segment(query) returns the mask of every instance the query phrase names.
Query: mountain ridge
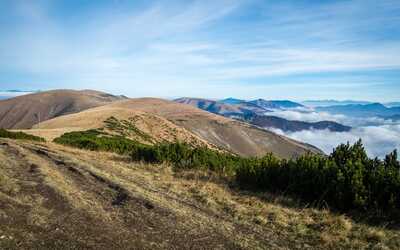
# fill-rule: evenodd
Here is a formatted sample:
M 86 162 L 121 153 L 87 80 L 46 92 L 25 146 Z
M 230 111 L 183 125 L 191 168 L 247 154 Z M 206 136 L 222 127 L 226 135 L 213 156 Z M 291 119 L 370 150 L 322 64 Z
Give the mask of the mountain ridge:
M 317 107 L 316 110 L 330 113 L 335 114 L 340 114 L 352 116 L 366 117 L 369 116 L 390 116 L 400 114 L 400 107 L 387 107 L 380 103 L 370 103 L 368 104 L 357 104 L 339 105 L 323 107 Z
M 64 89 L 62 90 L 54 90 L 23 95 L 0 101 L 0 128 L 13 129 L 25 129 L 30 128 L 37 123 L 43 121 L 66 114 L 75 113 L 89 108 L 101 106 L 116 101 L 124 99 L 122 96 L 116 96 L 103 92 L 91 90 L 70 90 Z
M 231 118 L 233 118 L 244 121 L 262 128 L 276 128 L 285 131 L 297 131 L 313 129 L 328 129 L 332 131 L 339 132 L 349 131 L 352 127 L 347 126 L 331 121 L 309 122 L 289 120 L 268 114 L 271 110 L 259 106 L 257 104 L 266 106 L 270 108 L 282 108 L 283 106 L 277 106 L 278 104 L 263 100 L 262 98 L 255 101 L 245 102 L 233 105 L 225 104 L 221 104 L 217 101 L 205 99 L 193 98 L 186 98 L 175 99 L 175 102 L 187 104 L 217 114 Z M 290 102 L 282 101 L 284 106 L 290 107 L 295 108 L 299 108 L 298 104 Z M 220 108 L 218 110 L 215 106 L 224 107 L 224 109 Z M 207 103 L 207 105 L 203 104 Z

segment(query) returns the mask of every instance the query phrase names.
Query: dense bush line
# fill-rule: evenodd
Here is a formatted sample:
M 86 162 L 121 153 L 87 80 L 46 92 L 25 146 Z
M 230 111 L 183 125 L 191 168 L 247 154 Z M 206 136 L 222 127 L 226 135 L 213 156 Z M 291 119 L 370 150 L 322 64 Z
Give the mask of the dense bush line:
M 236 169 L 236 176 L 238 183 L 244 186 L 265 190 L 283 192 L 296 195 L 308 202 L 324 203 L 343 211 L 354 209 L 400 209 L 400 165 L 395 151 L 387 155 L 385 160 L 369 159 L 361 142 L 359 141 L 353 145 L 345 144 L 340 145 L 328 157 L 317 155 L 308 154 L 294 160 L 280 160 L 271 155 L 262 158 L 251 162 L 245 162 Z
M 4 129 L 0 129 L 0 138 L 4 138 L 19 139 L 29 140 L 36 141 L 44 142 L 45 141 L 43 138 L 36 136 L 28 134 L 21 132 L 14 132 L 8 131 Z
M 55 139 L 54 142 L 61 144 L 94 151 L 99 150 L 113 152 L 121 154 L 129 154 L 132 160 L 153 163 L 169 162 L 176 168 L 180 168 L 184 169 L 191 168 L 196 168 L 209 169 L 215 171 L 227 173 L 233 173 L 233 169 L 237 164 L 239 157 L 214 151 L 205 147 L 195 148 L 183 143 L 164 143 L 151 146 L 147 145 L 119 136 L 107 134 L 97 130 L 90 130 L 86 131 L 80 131 L 67 133 Z
M 68 133 L 54 140 L 59 143 L 92 150 L 102 150 L 116 152 L 122 154 L 129 154 L 132 160 L 153 163 L 169 162 L 177 169 L 206 169 L 233 176 L 239 185 L 243 188 L 250 188 L 294 195 L 308 202 L 319 204 L 326 204 L 339 210 L 346 211 L 353 209 L 400 209 L 400 166 L 396 150 L 387 155 L 384 160 L 369 159 L 360 140 L 353 145 L 343 144 L 337 147 L 330 156 L 307 154 L 296 159 L 288 160 L 278 159 L 270 153 L 261 158 L 245 158 L 204 148 L 194 148 L 186 144 L 178 143 L 167 143 L 150 146 L 141 144 L 135 141 L 118 136 L 111 136 L 95 130 Z
M 167 162 L 171 163 L 175 168 L 184 169 L 205 169 L 227 174 L 233 174 L 237 164 L 242 158 L 228 154 L 215 151 L 205 147 L 200 147 L 194 148 L 184 143 L 163 143 L 155 146 L 138 148 L 138 150 L 132 152 L 131 156 L 133 160 L 137 160 L 154 163 Z
M 128 154 L 133 151 L 140 147 L 145 147 L 145 145 L 139 143 L 121 136 L 109 135 L 97 130 L 90 130 L 86 131 L 82 131 L 65 133 L 60 137 L 54 139 L 54 142 L 61 144 L 94 151 L 107 151 L 114 152 L 120 154 Z

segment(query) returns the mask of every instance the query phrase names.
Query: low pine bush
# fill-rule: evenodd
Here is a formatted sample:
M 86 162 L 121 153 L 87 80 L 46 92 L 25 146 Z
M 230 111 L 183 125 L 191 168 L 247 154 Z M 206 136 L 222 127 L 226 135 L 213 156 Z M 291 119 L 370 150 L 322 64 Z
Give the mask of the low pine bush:
M 240 187 L 295 195 L 305 201 L 316 204 L 326 204 L 341 211 L 374 209 L 381 210 L 400 209 L 400 167 L 396 150 L 386 156 L 384 160 L 368 158 L 361 141 L 351 145 L 349 143 L 340 145 L 328 156 L 312 154 L 307 154 L 295 159 L 288 160 L 280 159 L 270 153 L 260 158 L 246 158 L 216 151 L 203 147 L 195 148 L 185 143 L 164 143 L 151 146 L 142 144 L 119 136 L 112 136 L 96 130 L 89 131 L 68 133 L 56 139 L 55 142 L 66 145 L 92 150 L 112 151 L 121 154 L 129 154 L 132 160 L 153 163 L 159 163 L 166 162 L 172 164 L 175 169 L 203 169 L 233 176 Z
M 318 203 L 322 202 L 343 211 L 354 209 L 364 210 L 369 209 L 400 209 L 400 167 L 396 150 L 386 156 L 385 160 L 369 159 L 361 142 L 359 141 L 353 145 L 343 144 L 339 146 L 327 157 L 318 155 L 308 154 L 289 161 L 277 159 L 271 155 L 251 161 L 243 161 L 236 170 L 236 179 L 241 186 L 276 192 L 282 192 L 295 195 L 308 202 Z
M 54 139 L 54 142 L 61 144 L 75 147 L 95 151 L 105 151 L 114 152 L 120 154 L 127 154 L 135 150 L 139 147 L 144 147 L 144 145 L 132 140 L 119 136 L 108 135 L 97 130 L 90 130 L 86 131 L 82 131 L 74 132 L 67 133 L 58 138 Z
M 4 138 L 17 139 L 29 140 L 42 142 L 46 141 L 43 138 L 36 136 L 28 134 L 21 132 L 14 132 L 8 131 L 4 129 L 0 129 L 0 138 Z

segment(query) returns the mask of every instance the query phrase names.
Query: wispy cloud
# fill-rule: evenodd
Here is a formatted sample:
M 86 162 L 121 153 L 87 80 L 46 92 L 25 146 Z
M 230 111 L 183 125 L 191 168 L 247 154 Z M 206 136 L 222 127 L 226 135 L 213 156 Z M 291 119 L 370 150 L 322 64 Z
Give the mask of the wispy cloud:
M 255 81 L 264 84 L 255 88 L 262 90 L 257 94 L 268 95 L 266 91 L 281 92 L 282 84 L 289 88 L 299 82 L 297 76 L 302 75 L 308 80 L 320 83 L 307 85 L 303 82 L 305 90 L 297 92 L 295 96 L 307 98 L 304 94 L 314 88 L 315 95 L 331 89 L 334 94 L 336 82 L 345 78 L 349 86 L 377 84 L 376 79 L 365 77 L 361 82 L 340 74 L 358 71 L 383 71 L 379 80 L 385 93 L 390 93 L 392 99 L 399 97 L 392 92 L 397 86 L 386 86 L 385 70 L 400 70 L 400 33 L 399 2 L 390 0 L 378 1 L 335 1 L 327 3 L 305 3 L 285 1 L 276 2 L 256 0 L 246 1 L 225 0 L 221 1 L 158 1 L 135 5 L 121 5 L 114 1 L 102 8 L 93 3 L 82 11 L 73 12 L 81 6 L 72 6 L 70 11 L 65 13 L 51 1 L 9 1 L 3 7 L 5 18 L 0 19 L 0 30 L 5 36 L 0 37 L 1 72 L 20 74 L 25 74 L 30 82 L 52 82 L 39 87 L 55 88 L 62 84 L 68 87 L 93 87 L 111 91 L 122 91 L 131 95 L 164 95 L 167 90 L 173 90 L 174 95 L 196 95 L 210 92 L 217 97 L 225 96 L 227 88 L 234 89 L 231 94 L 252 96 L 256 91 L 241 91 Z M 13 28 L 8 25 L 6 20 L 12 20 Z M 19 84 L 7 79 L 9 84 Z M 325 76 L 314 76 L 325 72 Z

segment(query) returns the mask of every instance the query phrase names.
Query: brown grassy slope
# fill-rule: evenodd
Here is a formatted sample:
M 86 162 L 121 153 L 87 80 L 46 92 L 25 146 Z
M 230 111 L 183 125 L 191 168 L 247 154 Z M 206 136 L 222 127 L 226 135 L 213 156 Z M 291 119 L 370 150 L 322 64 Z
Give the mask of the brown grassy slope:
M 79 112 L 86 109 L 108 104 L 114 101 L 123 99 L 121 97 L 110 95 L 102 92 L 90 90 L 79 91 L 71 90 L 52 90 L 54 91 L 49 91 L 31 94 L 0 101 L 0 128 L 15 129 L 22 129 L 31 128 L 34 124 L 38 123 L 38 118 L 34 115 L 40 113 L 40 120 L 43 121 L 63 115 Z
M 211 148 L 217 148 L 213 145 L 184 128 L 176 125 L 165 118 L 150 113 L 139 111 L 133 109 L 121 108 L 107 105 L 83 111 L 79 113 L 63 116 L 49 120 L 41 124 L 38 130 L 36 125 L 32 130 L 24 130 L 24 132 L 43 137 L 50 142 L 55 138 L 67 132 L 76 131 L 82 131 L 92 129 L 104 128 L 107 125 L 103 122 L 112 117 L 114 117 L 120 121 L 127 121 L 138 129 L 142 133 L 148 135 L 151 139 L 142 138 L 133 134 L 123 135 L 130 138 L 146 144 L 153 144 L 159 142 L 175 142 L 177 141 L 186 142 L 192 145 L 199 146 L 207 146 Z
M 178 125 L 182 126 L 196 134 L 205 140 L 213 144 L 238 154 L 246 156 L 259 156 L 271 152 L 280 157 L 286 158 L 295 157 L 309 151 L 321 153 L 321 151 L 314 147 L 262 129 L 257 128 L 248 124 L 213 114 L 191 106 L 161 99 L 149 98 L 138 98 L 114 103 L 109 106 L 133 109 L 156 114 L 166 118 Z
M 178 103 L 190 105 L 194 107 L 197 107 L 210 112 L 221 113 L 221 114 L 226 113 L 241 113 L 240 105 L 228 105 L 223 103 L 219 103 L 216 101 L 207 99 L 197 98 L 192 98 L 184 97 L 175 100 L 173 101 Z
M 41 129 L 45 129 L 48 131 L 40 131 L 45 138 L 47 134 L 59 134 L 51 132 L 57 129 L 60 133 L 61 129 L 72 130 L 70 129 L 82 130 L 101 127 L 101 123 L 111 115 L 121 119 L 126 119 L 134 114 L 147 114 L 148 118 L 146 122 L 155 128 L 151 131 L 140 127 L 146 132 L 152 134 L 156 137 L 162 136 L 155 132 L 160 125 L 167 124 L 172 128 L 170 134 L 174 134 L 186 140 L 189 137 L 194 136 L 208 143 L 235 153 L 246 156 L 264 155 L 268 152 L 272 152 L 278 156 L 285 158 L 295 157 L 308 151 L 317 152 L 321 151 L 309 145 L 298 142 L 255 127 L 247 124 L 207 112 L 191 106 L 161 99 L 151 98 L 139 98 L 115 102 L 108 105 L 88 110 L 75 114 L 60 117 L 44 122 L 40 126 Z M 37 135 L 37 131 L 25 131 Z M 153 120 L 151 116 L 159 117 Z
M 278 199 L 267 194 L 253 194 L 230 189 L 223 180 L 201 172 L 187 172 L 175 173 L 167 166 L 143 165 L 129 162 L 125 159 L 113 154 L 92 152 L 68 148 L 50 143 L 44 144 L 0 139 L 0 249 L 366 249 L 398 249 L 400 245 L 400 232 L 381 228 L 371 227 L 356 223 L 350 219 L 319 210 L 286 206 Z

